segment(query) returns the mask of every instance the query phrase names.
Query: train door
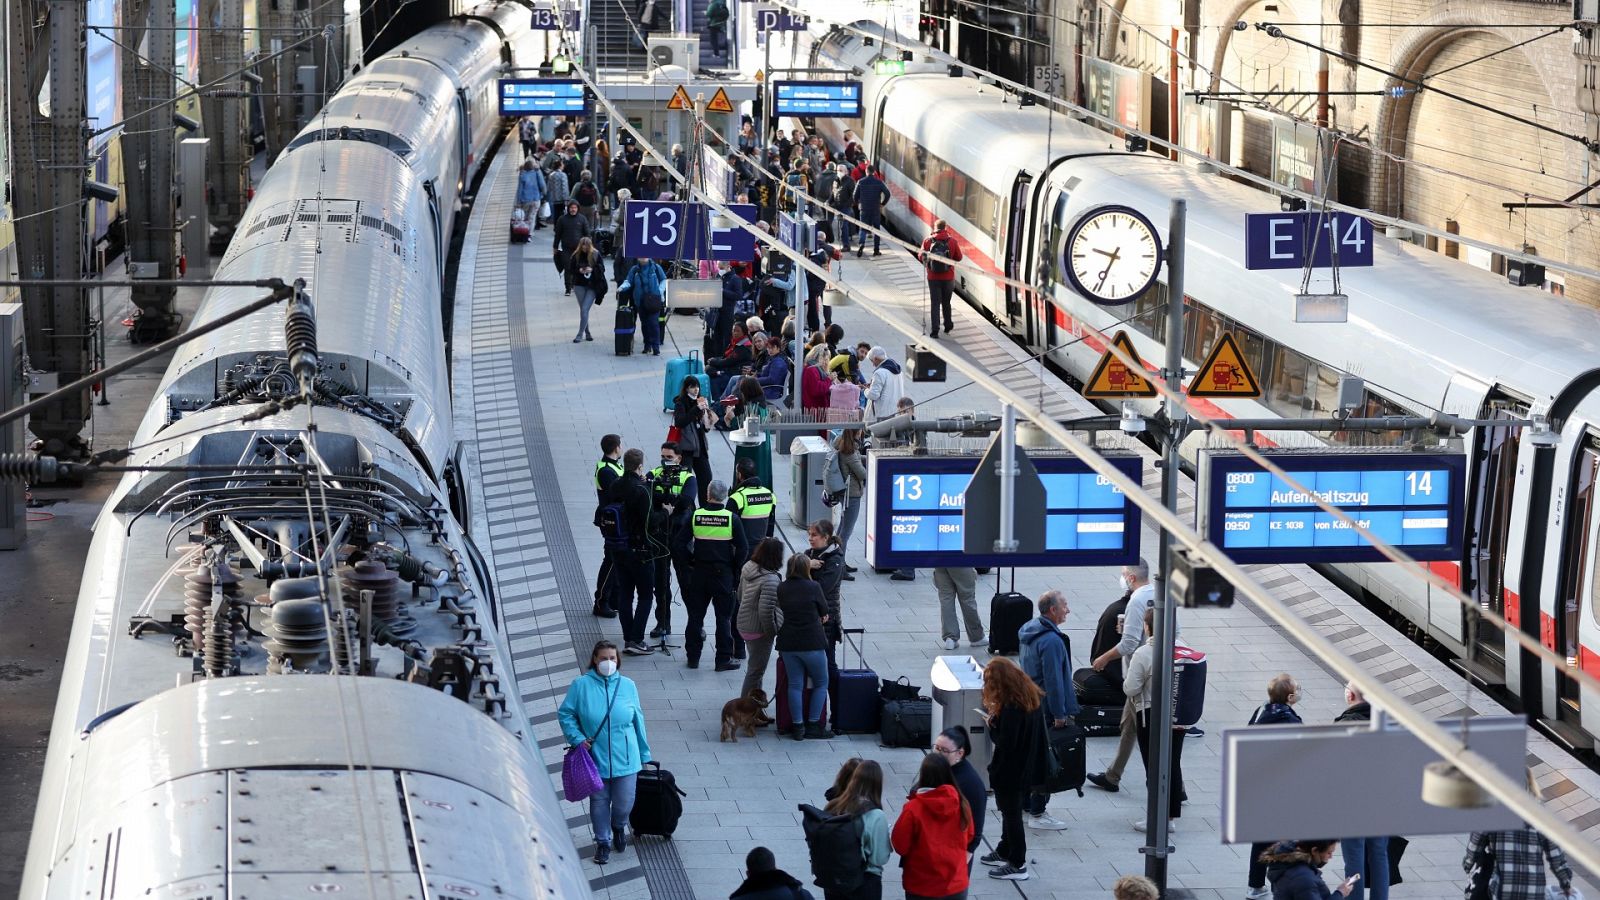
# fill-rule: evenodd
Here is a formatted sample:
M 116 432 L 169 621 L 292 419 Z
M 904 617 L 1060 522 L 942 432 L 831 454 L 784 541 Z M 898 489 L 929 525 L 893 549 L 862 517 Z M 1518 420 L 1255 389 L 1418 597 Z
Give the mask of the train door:
M 1026 202 L 1033 177 L 1028 172 L 1020 172 L 1014 181 L 1010 195 L 1010 203 L 1002 219 L 1004 246 L 1004 274 L 1008 278 L 1031 283 L 1027 271 L 1028 265 L 1024 255 L 1027 244 L 1025 231 L 1026 217 Z M 1010 326 L 1014 329 L 1023 314 L 1021 293 L 1015 286 L 1007 284 L 1005 288 L 1005 312 Z
M 457 103 L 459 112 L 460 124 L 459 144 L 460 148 L 459 157 L 462 161 L 461 182 L 459 190 L 464 191 L 466 184 L 471 180 L 472 146 L 472 137 L 473 129 L 472 125 L 471 104 L 464 90 L 457 90 Z
M 1600 478 L 1600 439 L 1590 433 L 1578 454 L 1571 481 L 1566 527 L 1563 536 L 1554 630 L 1555 650 L 1564 656 L 1568 670 L 1575 673 L 1580 665 L 1580 628 L 1583 616 L 1591 613 L 1597 598 L 1596 569 L 1597 546 L 1600 542 L 1600 515 L 1596 514 L 1596 483 Z M 1555 678 L 1556 720 L 1581 727 L 1581 687 L 1564 671 Z
M 1472 472 L 1471 508 L 1468 517 L 1467 554 L 1462 573 L 1462 588 L 1481 608 L 1504 615 L 1506 556 L 1511 537 L 1512 507 L 1521 430 L 1512 426 L 1479 426 L 1471 462 Z M 1470 657 L 1494 676 L 1494 683 L 1504 683 L 1505 669 L 1504 639 L 1498 628 L 1481 620 L 1476 634 L 1464 635 Z M 1496 390 L 1489 394 L 1480 418 L 1509 420 L 1525 418 L 1530 410 L 1528 402 Z

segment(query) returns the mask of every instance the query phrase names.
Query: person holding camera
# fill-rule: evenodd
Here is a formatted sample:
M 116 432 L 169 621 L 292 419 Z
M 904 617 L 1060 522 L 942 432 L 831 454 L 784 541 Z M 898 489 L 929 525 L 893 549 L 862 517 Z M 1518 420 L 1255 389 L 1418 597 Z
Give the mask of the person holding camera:
M 655 613 L 655 627 L 650 633 L 650 638 L 659 639 L 671 633 L 672 569 L 677 569 L 680 592 L 687 581 L 687 559 L 672 551 L 674 535 L 687 525 L 698 495 L 695 473 L 682 462 L 677 442 L 665 441 L 660 448 L 660 464 L 649 472 L 646 479 L 651 491 L 651 508 L 648 533 L 654 575 Z

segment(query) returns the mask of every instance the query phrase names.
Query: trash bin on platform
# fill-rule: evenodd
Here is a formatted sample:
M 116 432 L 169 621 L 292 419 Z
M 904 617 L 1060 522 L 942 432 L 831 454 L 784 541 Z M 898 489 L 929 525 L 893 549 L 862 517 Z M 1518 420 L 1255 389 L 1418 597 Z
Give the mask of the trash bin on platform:
M 823 486 L 824 468 L 829 448 L 827 442 L 814 434 L 794 438 L 790 445 L 791 463 L 791 494 L 789 507 L 792 519 L 796 525 L 804 527 L 819 519 L 828 517 L 831 513 L 823 501 Z
M 980 711 L 982 707 L 983 672 L 977 660 L 970 656 L 944 655 L 935 658 L 930 675 L 933 699 L 932 716 L 932 731 L 935 736 L 945 728 L 961 724 L 968 732 L 972 747 L 969 760 L 988 788 L 988 767 L 992 750 L 987 731 L 987 725 Z

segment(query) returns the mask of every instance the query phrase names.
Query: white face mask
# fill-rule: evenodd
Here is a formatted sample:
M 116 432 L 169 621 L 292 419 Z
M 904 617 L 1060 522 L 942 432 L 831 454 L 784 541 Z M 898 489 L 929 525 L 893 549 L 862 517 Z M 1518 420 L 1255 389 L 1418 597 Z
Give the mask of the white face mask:
M 609 677 L 616 673 L 618 664 L 615 660 L 609 659 L 602 659 L 596 665 L 596 670 L 603 677 Z

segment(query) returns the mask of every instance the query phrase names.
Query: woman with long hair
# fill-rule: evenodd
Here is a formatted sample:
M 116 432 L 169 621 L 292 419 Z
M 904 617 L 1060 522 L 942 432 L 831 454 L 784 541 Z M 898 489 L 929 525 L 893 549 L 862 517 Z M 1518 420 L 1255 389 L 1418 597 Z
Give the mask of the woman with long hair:
M 809 524 L 807 532 L 808 548 L 805 552 L 810 561 L 811 577 L 822 589 L 826 603 L 828 620 L 823 624 L 828 641 L 826 649 L 831 699 L 837 711 L 837 698 L 834 692 L 837 667 L 837 648 L 842 639 L 842 603 L 840 587 L 844 574 L 843 549 L 834 533 L 831 520 L 824 518 Z
M 969 883 L 967 846 L 974 832 L 972 809 L 956 784 L 950 764 L 940 753 L 929 753 L 924 758 L 916 781 L 892 830 L 891 843 L 903 861 L 903 885 L 907 900 L 965 900 Z
M 861 760 L 855 767 L 841 792 L 826 804 L 824 809 L 829 815 L 860 817 L 862 829 L 861 850 L 865 873 L 864 882 L 856 889 L 848 893 L 825 891 L 825 900 L 882 900 L 882 871 L 890 856 L 891 848 L 887 818 L 882 808 L 883 773 L 879 764 L 872 760 Z
M 589 798 L 591 822 L 596 842 L 595 863 L 605 865 L 613 850 L 621 854 L 626 849 L 625 830 L 634 804 L 637 774 L 651 758 L 639 692 L 632 680 L 620 674 L 621 659 L 616 644 L 604 639 L 595 644 L 586 670 L 571 684 L 558 712 L 558 722 L 569 747 L 586 746 L 593 756 L 603 787 Z
M 604 273 L 603 260 L 589 236 L 584 236 L 580 240 L 565 269 L 564 276 L 567 287 L 578 303 L 580 316 L 577 333 L 572 342 L 593 341 L 589 328 L 589 318 L 591 307 L 603 299 L 608 289 L 608 283 Z
M 811 559 L 803 554 L 794 554 L 787 562 L 785 580 L 777 587 L 777 600 L 782 619 L 775 642 L 787 679 L 788 707 L 793 717 L 792 737 L 796 741 L 827 738 L 823 723 L 824 708 L 827 700 L 828 673 L 826 652 L 827 640 L 824 626 L 829 617 L 822 587 L 811 578 Z M 813 687 L 807 695 L 806 688 L 808 679 Z
M 737 383 L 733 395 L 735 403 L 729 405 L 724 421 L 734 430 L 741 428 L 747 419 L 754 417 L 759 421 L 765 421 L 770 415 L 770 410 L 764 390 L 756 377 L 742 376 Z M 734 455 L 736 466 L 739 459 L 749 458 L 755 462 L 757 476 L 762 484 L 769 487 L 773 485 L 772 438 L 763 432 L 761 443 L 749 446 L 736 443 Z
M 679 453 L 694 471 L 699 495 L 699 506 L 706 506 L 706 492 L 712 480 L 707 433 L 715 424 L 715 416 L 708 398 L 702 395 L 702 383 L 696 375 L 688 375 L 684 379 L 674 400 L 673 423 L 679 431 L 678 445 Z
M 994 657 L 984 668 L 982 704 L 988 715 L 987 722 L 994 747 L 988 770 L 996 806 L 1002 815 L 1002 836 L 994 851 L 979 860 L 994 867 L 989 874 L 991 878 L 1021 881 L 1032 877 L 1027 867 L 1026 843 L 1022 814 L 1026 793 L 1047 778 L 1049 765 L 1046 755 L 1050 752 L 1042 707 L 1043 693 L 1015 662 L 1005 657 Z
M 857 429 L 845 428 L 833 445 L 847 483 L 844 502 L 835 507 L 840 510 L 838 532 L 841 545 L 846 552 L 859 516 L 868 477 L 867 470 L 860 451 L 861 432 Z M 846 556 L 845 579 L 850 581 L 857 568 L 848 565 Z
M 783 565 L 783 541 L 768 537 L 756 544 L 740 573 L 736 628 L 747 645 L 748 663 L 740 697 L 749 697 L 752 691 L 761 687 L 782 618 L 778 611 L 779 570 Z
M 974 821 L 974 831 L 967 847 L 969 858 L 981 841 L 984 818 L 987 806 L 987 789 L 982 779 L 968 759 L 972 751 L 969 733 L 964 726 L 956 725 L 945 729 L 936 736 L 932 746 L 933 752 L 942 756 L 950 766 L 955 783 L 970 807 Z

